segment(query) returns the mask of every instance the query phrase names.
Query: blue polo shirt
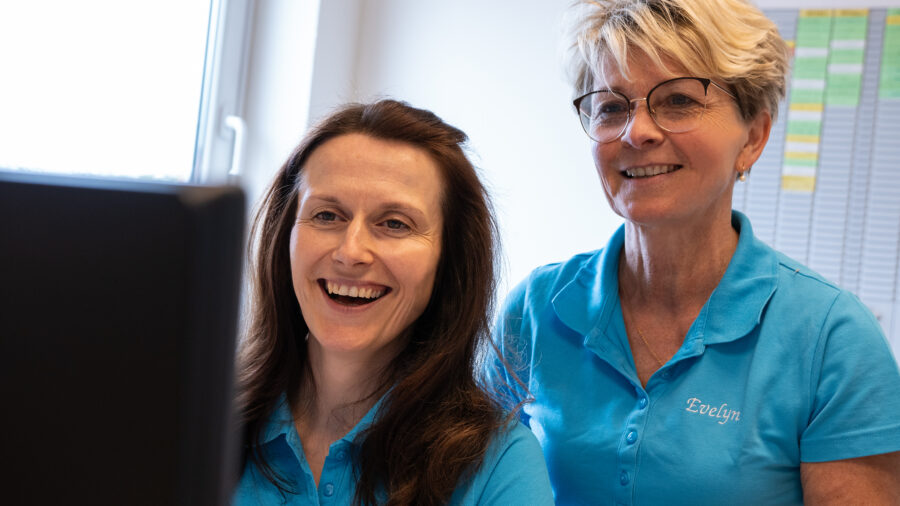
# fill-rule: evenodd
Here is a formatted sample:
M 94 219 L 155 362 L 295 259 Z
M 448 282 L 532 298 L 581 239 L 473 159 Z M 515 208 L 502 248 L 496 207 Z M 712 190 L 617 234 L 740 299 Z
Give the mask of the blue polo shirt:
M 295 494 L 284 494 L 266 478 L 253 463 L 247 463 L 233 495 L 233 505 L 352 505 L 355 491 L 353 458 L 357 449 L 356 436 L 371 424 L 382 400 L 377 403 L 349 433 L 331 445 L 317 488 L 307 461 L 287 402 L 283 399 L 269 421 L 262 435 L 262 450 L 275 470 L 282 476 L 294 480 Z M 516 504 L 553 505 L 552 491 L 540 447 L 533 434 L 519 422 L 495 436 L 478 471 L 455 490 L 449 505 L 511 505 Z M 378 498 L 380 504 L 386 501 L 386 495 Z
M 642 386 L 638 378 L 624 325 L 618 292 L 617 266 L 624 239 L 624 228 L 618 229 L 605 249 L 576 256 L 566 262 L 538 268 L 510 294 L 496 330 L 504 353 L 536 400 L 523 408 L 522 419 L 534 431 L 544 450 L 557 504 L 767 504 L 802 504 L 799 463 L 837 460 L 900 450 L 900 371 L 878 323 L 856 297 L 756 239 L 746 216 L 734 211 L 732 222 L 741 237 L 726 272 L 686 335 L 681 349 Z

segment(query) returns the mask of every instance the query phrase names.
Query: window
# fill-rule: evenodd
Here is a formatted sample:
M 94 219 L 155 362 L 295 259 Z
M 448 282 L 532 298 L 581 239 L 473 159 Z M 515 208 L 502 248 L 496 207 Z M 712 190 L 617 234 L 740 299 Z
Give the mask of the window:
M 201 150 L 210 146 L 207 125 L 218 125 L 232 111 L 221 118 L 213 114 L 228 113 L 226 106 L 210 107 L 211 96 L 219 94 L 216 78 L 228 77 L 227 87 L 239 90 L 249 1 L 191 1 L 123 2 L 116 0 L 85 0 L 77 2 L 42 0 L 23 2 L 4 2 L 0 7 L 0 134 L 0 167 L 6 169 L 186 182 L 216 179 L 209 171 L 201 175 L 200 167 L 207 155 Z M 239 63 L 228 66 L 226 77 L 222 75 L 221 62 L 230 58 Z M 237 39 L 228 47 L 223 47 L 223 41 Z M 237 34 L 227 33 L 230 26 Z

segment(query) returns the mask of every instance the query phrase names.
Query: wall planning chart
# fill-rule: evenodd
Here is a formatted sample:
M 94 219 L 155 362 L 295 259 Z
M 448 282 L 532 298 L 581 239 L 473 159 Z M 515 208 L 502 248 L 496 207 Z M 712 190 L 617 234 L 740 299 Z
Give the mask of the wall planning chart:
M 825 277 L 858 295 L 878 318 L 897 356 L 900 360 L 900 271 L 897 252 L 900 247 L 900 9 L 797 10 L 767 9 L 765 14 L 773 20 L 794 51 L 788 90 L 766 148 L 744 184 L 735 184 L 734 207 L 749 215 L 756 234 L 770 245 L 819 272 Z

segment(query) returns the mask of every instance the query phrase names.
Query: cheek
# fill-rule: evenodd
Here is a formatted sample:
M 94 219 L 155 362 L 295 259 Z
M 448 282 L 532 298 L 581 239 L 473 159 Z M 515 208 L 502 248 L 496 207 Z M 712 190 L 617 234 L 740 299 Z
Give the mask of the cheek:
M 292 228 L 292 230 L 289 239 L 289 255 L 292 266 L 294 264 L 294 260 L 298 253 L 298 246 L 297 248 L 298 240 L 298 227 L 296 226 Z
M 291 234 L 289 246 L 289 255 L 292 273 L 292 274 L 296 275 L 298 268 L 302 263 L 302 257 L 305 249 L 299 246 L 302 240 L 302 234 L 298 233 L 296 226 Z
M 293 291 L 295 297 L 302 308 L 305 304 L 306 296 L 306 289 L 305 279 L 303 275 L 303 270 L 296 262 L 292 260 L 291 265 L 291 279 Z
M 416 304 L 424 306 L 430 297 L 435 282 L 438 260 L 439 262 L 439 250 L 430 247 L 425 248 L 421 251 L 410 252 L 402 261 L 397 264 L 397 272 L 402 274 L 410 288 L 411 292 L 415 294 Z
M 300 294 L 300 290 L 306 286 L 305 282 L 315 261 L 316 249 L 317 242 L 313 239 L 307 231 L 306 233 L 299 227 L 295 227 L 290 237 L 289 254 L 291 276 L 294 287 L 295 293 Z
M 747 128 L 743 124 L 740 119 L 719 114 L 712 114 L 704 118 L 706 135 L 691 137 L 695 142 L 684 146 L 684 152 L 700 151 L 710 156 L 716 156 L 732 160 L 736 159 L 743 146 L 747 142 L 748 134 Z
M 608 201 L 612 196 L 612 188 L 613 178 L 618 177 L 618 173 L 613 170 L 609 161 L 611 156 L 608 152 L 609 146 L 595 143 L 592 150 L 592 156 L 595 168 Z
M 602 146 L 598 143 L 594 143 L 591 150 L 591 154 L 594 165 L 598 173 L 601 173 L 602 161 Z
M 614 172 L 612 161 L 616 155 L 614 143 L 602 144 L 594 143 L 591 150 L 592 158 L 595 169 L 600 177 L 605 182 Z

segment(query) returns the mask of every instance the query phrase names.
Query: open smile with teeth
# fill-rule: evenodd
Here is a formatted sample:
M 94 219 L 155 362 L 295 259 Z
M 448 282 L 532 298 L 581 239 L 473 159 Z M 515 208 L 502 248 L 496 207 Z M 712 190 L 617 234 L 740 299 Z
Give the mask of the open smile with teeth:
M 649 177 L 673 172 L 681 168 L 681 165 L 653 165 L 651 166 L 639 167 L 627 169 L 623 172 L 628 178 L 636 178 Z
M 329 298 L 341 304 L 358 306 L 371 303 L 388 293 L 392 289 L 382 286 L 362 286 L 342 284 L 322 279 L 317 281 Z

